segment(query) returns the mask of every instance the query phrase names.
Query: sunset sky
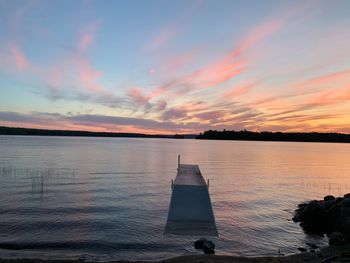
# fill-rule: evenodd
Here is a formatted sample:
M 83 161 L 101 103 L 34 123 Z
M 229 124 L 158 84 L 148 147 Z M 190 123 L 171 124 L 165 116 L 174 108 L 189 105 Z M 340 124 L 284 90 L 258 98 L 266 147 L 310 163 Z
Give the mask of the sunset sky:
M 196 133 L 209 129 L 225 129 L 263 131 L 309 131 L 350 133 L 350 1 L 284 1 L 242 0 L 164 1 L 157 0 L 111 1 L 24 1 L 0 0 L 0 126 L 100 131 L 158 133 Z

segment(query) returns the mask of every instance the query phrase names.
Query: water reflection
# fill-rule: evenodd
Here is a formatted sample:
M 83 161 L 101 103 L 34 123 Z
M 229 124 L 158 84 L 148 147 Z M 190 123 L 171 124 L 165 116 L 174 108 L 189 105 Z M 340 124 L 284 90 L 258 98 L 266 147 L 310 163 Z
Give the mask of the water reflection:
M 108 138 L 14 137 L 0 136 L 0 243 L 12 248 L 24 245 L 30 255 L 40 252 L 40 257 L 73 258 L 86 254 L 90 258 L 109 260 L 118 259 L 158 259 L 186 253 L 198 253 L 192 248 L 193 237 L 163 236 L 171 192 L 171 180 L 176 175 L 177 155 L 181 154 L 184 163 L 194 163 L 199 165 L 205 179 L 210 179 L 210 193 L 220 237 L 214 240 L 218 254 L 230 254 L 247 256 L 289 254 L 298 252 L 297 248 L 304 246 L 306 242 L 322 245 L 326 240 L 304 234 L 301 228 L 290 220 L 297 204 L 305 200 L 319 199 L 328 194 L 339 196 L 349 192 L 350 180 L 350 164 L 347 160 L 350 155 L 350 148 L 345 144 L 268 142 L 211 141 Z M 38 247 L 32 246 L 33 242 L 44 245 Z M 0 248 L 0 256 L 8 253 Z M 15 255 L 26 251 L 18 250 Z M 49 243 L 50 250 L 44 250 Z

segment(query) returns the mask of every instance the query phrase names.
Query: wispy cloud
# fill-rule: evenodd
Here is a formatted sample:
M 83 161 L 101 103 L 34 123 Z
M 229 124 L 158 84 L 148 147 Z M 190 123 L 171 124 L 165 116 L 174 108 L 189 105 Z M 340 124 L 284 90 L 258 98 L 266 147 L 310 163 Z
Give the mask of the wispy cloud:
M 223 99 L 232 99 L 232 98 L 240 96 L 245 94 L 252 90 L 256 85 L 258 83 L 254 82 L 252 83 L 250 83 L 236 87 L 231 88 L 230 90 L 223 95 Z
M 14 60 L 16 67 L 19 71 L 23 71 L 27 69 L 28 68 L 30 64 L 27 58 L 20 48 L 15 44 L 13 43 L 9 43 L 8 46 L 10 52 Z
M 187 5 L 185 10 L 172 20 L 160 28 L 156 31 L 151 39 L 146 45 L 146 50 L 153 52 L 163 48 L 173 39 L 179 35 L 186 27 L 188 21 L 194 13 L 194 12 L 198 10 L 203 3 L 200 1 L 192 1 Z

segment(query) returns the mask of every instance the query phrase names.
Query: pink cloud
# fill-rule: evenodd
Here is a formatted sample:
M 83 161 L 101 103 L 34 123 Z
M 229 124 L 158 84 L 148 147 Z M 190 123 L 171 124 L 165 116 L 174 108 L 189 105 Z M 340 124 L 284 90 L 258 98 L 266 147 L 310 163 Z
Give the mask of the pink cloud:
M 328 105 L 332 104 L 345 102 L 350 100 L 350 85 L 349 85 L 347 86 L 346 86 L 330 90 L 327 90 L 320 93 L 315 97 L 311 99 L 308 103 L 311 105 L 320 106 Z
M 102 71 L 95 68 L 93 64 L 86 54 L 88 49 L 92 44 L 95 40 L 95 37 L 98 23 L 94 22 L 82 30 L 79 39 L 79 44 L 77 52 L 73 58 L 73 65 L 77 65 L 78 77 L 78 81 L 81 86 L 91 92 L 96 92 L 103 93 L 105 88 L 97 82 L 103 75 Z
M 199 55 L 203 50 L 202 46 L 194 48 L 188 51 L 182 52 L 176 54 L 172 54 L 171 56 L 166 58 L 162 63 L 165 67 L 167 71 L 169 71 L 173 73 L 174 71 L 176 72 L 191 64 Z
M 95 23 L 92 23 L 84 29 L 81 33 L 79 41 L 78 52 L 80 54 L 82 54 L 86 52 L 89 46 L 94 42 L 98 25 L 99 23 L 97 22 L 93 22 Z
M 345 83 L 350 84 L 350 70 L 347 69 L 342 71 L 330 73 L 325 75 L 320 76 L 305 80 L 299 83 L 293 85 L 294 90 L 296 90 L 297 94 L 303 94 L 312 93 L 325 87 L 327 88 L 332 87 L 335 85 L 340 85 Z
M 93 67 L 91 62 L 85 57 L 78 57 L 77 59 L 79 75 L 79 81 L 83 87 L 84 87 L 88 90 L 94 92 L 102 92 L 104 89 L 102 85 L 101 85 L 97 82 L 99 78 L 103 75 L 102 71 L 97 70 Z
M 9 43 L 8 46 L 8 47 L 13 58 L 16 66 L 19 71 L 23 71 L 29 67 L 30 65 L 29 61 L 21 50 L 17 45 L 13 43 Z
M 232 98 L 240 96 L 247 93 L 253 89 L 255 87 L 256 83 L 252 83 L 244 85 L 237 87 L 235 87 L 228 91 L 228 92 L 224 94 L 223 98 Z
M 172 21 L 165 25 L 157 31 L 153 37 L 146 46 L 146 50 L 151 51 L 157 51 L 162 48 L 167 44 L 174 38 L 183 30 L 186 28 L 186 23 L 191 16 L 192 16 L 194 11 L 198 10 L 198 8 L 202 5 L 202 1 L 192 1 L 188 6 L 187 4 L 185 11 L 182 13 Z
M 129 90 L 129 96 L 133 102 L 140 106 L 145 106 L 149 104 L 150 97 L 148 96 L 143 95 L 140 88 L 136 87 L 135 87 Z
M 187 75 L 186 81 L 190 83 L 194 83 L 196 85 L 201 88 L 206 88 L 215 86 L 227 81 L 240 74 L 245 68 L 246 63 L 242 61 L 234 62 L 231 59 L 231 54 L 229 56 L 219 61 L 192 73 L 188 77 Z
M 246 62 L 242 61 L 234 61 L 232 53 L 229 54 L 229 55 L 220 60 L 201 68 L 201 69 L 189 73 L 170 81 L 164 85 L 159 86 L 150 93 L 150 97 L 156 97 L 162 95 L 168 91 L 176 92 L 176 89 L 180 90 L 179 94 L 185 94 L 183 87 L 187 87 L 187 91 L 197 90 L 195 89 L 209 88 L 218 85 L 227 81 L 238 75 L 243 72 L 245 68 Z
M 282 23 L 279 19 L 274 21 L 270 21 L 260 24 L 252 30 L 239 42 L 237 47 L 232 53 L 238 55 L 256 45 L 256 44 L 277 31 L 282 27 Z
M 156 50 L 162 47 L 163 46 L 180 31 L 180 27 L 181 28 L 178 22 L 176 22 L 178 21 L 171 23 L 162 28 L 155 36 L 148 45 L 147 48 L 149 50 Z
M 163 85 L 161 85 L 152 91 L 150 95 L 152 97 L 163 95 L 165 92 L 176 89 L 182 86 L 186 86 L 190 87 L 189 90 L 213 87 L 221 84 L 229 80 L 242 73 L 247 67 L 249 60 L 240 58 L 241 55 L 249 49 L 255 46 L 264 39 L 279 30 L 282 26 L 282 19 L 272 20 L 258 25 L 239 41 L 235 48 L 220 59 L 204 66 L 199 69 L 176 78 Z M 178 57 L 171 61 L 174 66 L 177 67 L 189 62 L 196 55 L 192 52 L 185 53 L 183 57 Z

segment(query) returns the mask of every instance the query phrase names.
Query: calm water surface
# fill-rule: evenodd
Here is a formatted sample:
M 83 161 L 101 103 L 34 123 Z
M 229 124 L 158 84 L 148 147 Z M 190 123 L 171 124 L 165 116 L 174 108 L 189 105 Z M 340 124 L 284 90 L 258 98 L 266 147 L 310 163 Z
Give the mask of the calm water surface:
M 90 260 L 134 259 L 159 259 L 184 254 L 199 253 L 191 247 L 196 237 L 163 236 L 171 192 L 171 180 L 176 176 L 177 154 L 181 154 L 183 163 L 199 164 L 204 177 L 210 179 L 210 192 L 220 237 L 211 239 L 216 243 L 218 254 L 253 256 L 260 255 L 277 255 L 278 250 L 285 254 L 298 253 L 297 248 L 309 242 L 321 245 L 326 245 L 327 239 L 304 235 L 298 224 L 291 222 L 292 212 L 300 201 L 322 198 L 326 194 L 341 195 L 350 192 L 350 144 L 273 142 L 217 141 L 117 138 L 41 137 L 0 136 L 0 257 L 84 258 Z

